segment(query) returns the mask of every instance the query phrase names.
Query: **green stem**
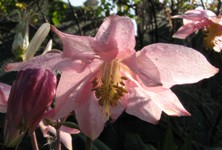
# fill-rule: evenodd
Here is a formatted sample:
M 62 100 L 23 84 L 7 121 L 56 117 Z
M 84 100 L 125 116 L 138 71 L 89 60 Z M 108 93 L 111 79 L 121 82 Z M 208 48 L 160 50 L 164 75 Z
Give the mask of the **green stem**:
M 86 143 L 85 147 L 86 145 L 85 150 L 92 150 L 92 140 L 90 138 L 86 137 Z

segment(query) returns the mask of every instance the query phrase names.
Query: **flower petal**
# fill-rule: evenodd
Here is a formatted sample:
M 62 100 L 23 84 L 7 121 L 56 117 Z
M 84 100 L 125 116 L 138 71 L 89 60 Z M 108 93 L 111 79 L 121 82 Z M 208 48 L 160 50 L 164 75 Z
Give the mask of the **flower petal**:
M 215 20 L 216 16 L 212 11 L 206 10 L 189 10 L 183 15 L 176 15 L 171 18 L 183 18 L 183 23 L 185 24 L 181 27 L 179 29 L 173 36 L 173 38 L 185 39 L 188 36 L 194 32 L 205 27 L 206 26 L 210 24 Z
M 53 70 L 58 70 L 60 69 L 55 67 L 55 65 L 64 60 L 61 55 L 63 54 L 59 51 L 55 51 L 55 50 L 51 52 L 44 55 L 41 55 L 31 58 L 29 61 L 16 63 L 10 63 L 4 66 L 4 68 L 7 72 L 8 71 L 22 70 L 30 68 L 32 69 L 35 68 L 39 68 Z
M 216 17 L 216 14 L 213 12 L 209 10 L 189 10 L 187 11 L 186 11 L 184 15 L 176 15 L 171 18 L 181 18 L 194 21 L 201 21 L 207 18 L 210 18 L 208 19 Z
M 6 113 L 7 109 L 7 102 L 9 97 L 10 89 L 11 91 L 11 86 L 3 83 L 0 83 L 0 112 L 5 113 Z
M 96 42 L 94 46 L 94 51 L 95 49 L 96 53 L 100 55 L 103 60 L 110 60 L 116 58 L 121 58 L 119 59 L 125 58 L 133 52 L 134 52 L 135 42 L 135 35 L 134 26 L 130 18 L 126 17 L 122 17 L 114 15 L 107 18 L 100 27 L 95 37 Z
M 123 105 L 120 101 L 117 105 L 118 106 L 110 107 L 110 111 L 111 115 L 110 116 L 114 121 L 124 112 L 125 108 L 124 103 Z
M 169 89 L 168 89 L 161 87 L 152 87 L 150 88 L 146 88 L 147 92 L 147 94 L 151 97 L 152 101 L 158 105 L 158 107 L 162 110 L 167 114 L 171 116 L 190 116 L 190 114 L 183 106 L 180 102 L 175 94 Z
M 60 131 L 65 132 L 71 134 L 79 134 L 80 132 L 80 130 L 73 128 L 72 128 L 65 126 L 61 126 L 60 129 Z
M 148 58 L 141 55 L 140 56 L 140 52 L 137 52 L 137 57 L 136 55 L 132 55 L 126 59 L 125 59 L 121 62 L 124 64 L 140 78 L 146 86 L 154 86 L 161 85 L 160 79 L 160 75 L 158 69 L 154 63 Z M 124 68 L 124 67 L 125 66 L 121 67 Z
M 192 23 L 188 23 L 190 24 L 186 24 L 179 28 L 176 33 L 174 33 L 172 37 L 175 38 L 181 39 L 185 39 L 186 38 L 194 32 L 200 29 L 202 27 L 198 28 L 197 29 L 196 24 Z
M 78 36 L 64 33 L 58 30 L 53 26 L 51 26 L 52 31 L 54 31 L 59 37 L 62 42 L 63 46 L 63 53 L 65 57 L 70 57 L 73 59 L 80 59 L 84 61 L 88 61 L 94 58 L 95 53 L 91 45 L 95 42 L 93 38 L 92 37 L 82 36 Z
M 126 112 L 129 114 L 136 116 L 141 119 L 147 122 L 153 123 L 154 124 L 158 123 L 158 119 L 159 121 L 161 116 L 162 110 L 150 99 L 149 95 L 142 90 L 138 87 L 132 87 L 128 89 L 128 96 L 126 108 Z
M 100 107 L 95 96 L 90 90 L 89 92 L 91 93 L 90 98 L 86 99 L 86 102 L 78 107 L 75 111 L 77 121 L 81 131 L 87 136 L 94 140 L 100 135 L 104 128 L 105 122 L 106 122 L 108 118 L 103 114 L 101 106 Z
M 36 52 L 42 43 L 44 41 L 50 30 L 50 24 L 48 23 L 44 23 L 44 25 L 43 23 L 35 34 L 30 43 L 26 51 L 25 56 L 25 60 L 28 60 L 33 57 Z
M 158 44 L 154 44 L 144 47 L 140 53 L 141 57 L 146 57 L 151 60 L 156 65 L 158 69 L 160 74 L 161 82 L 165 87 L 170 87 L 174 85 L 179 84 L 194 83 L 206 78 L 208 78 L 214 75 L 218 72 L 218 69 L 211 65 L 203 55 L 195 50 L 194 49 L 179 45 L 172 44 L 156 43 Z
M 126 106 L 126 110 L 125 111 L 129 114 L 136 116 L 141 119 L 147 122 L 153 123 L 154 124 L 158 123 L 159 118 L 160 119 L 162 111 L 151 99 L 151 98 L 147 93 L 147 91 L 141 86 L 145 86 L 144 85 L 143 83 L 140 83 L 133 78 L 132 77 L 130 74 L 126 73 L 125 75 L 128 79 L 126 83 L 126 85 L 128 93 L 126 96 L 126 98 L 124 100 Z
M 85 98 L 86 99 L 90 96 L 84 92 L 88 90 L 91 91 L 90 87 L 86 87 L 88 82 L 90 83 L 90 79 L 95 75 L 99 67 L 101 62 L 97 62 L 95 61 L 88 65 L 86 64 L 79 64 L 79 61 L 73 62 L 66 61 L 68 62 L 63 64 L 62 74 L 60 80 L 57 90 L 56 100 L 55 104 L 55 108 L 52 110 L 53 112 L 54 119 L 59 119 L 66 116 L 75 109 L 82 103 L 83 103 Z M 58 68 L 62 68 L 61 66 Z
M 222 49 L 222 36 L 216 36 L 213 41 L 214 45 L 213 49 L 217 52 L 220 52 Z
M 60 139 L 61 141 L 67 149 L 72 150 L 72 138 L 70 134 L 78 134 L 80 131 L 76 129 L 69 128 L 64 126 L 61 126 L 60 129 Z M 56 134 L 56 130 L 53 126 L 47 125 L 46 125 L 41 121 L 39 125 L 44 137 L 47 137 L 45 138 L 49 137 L 49 132 L 55 136 L 58 134 Z

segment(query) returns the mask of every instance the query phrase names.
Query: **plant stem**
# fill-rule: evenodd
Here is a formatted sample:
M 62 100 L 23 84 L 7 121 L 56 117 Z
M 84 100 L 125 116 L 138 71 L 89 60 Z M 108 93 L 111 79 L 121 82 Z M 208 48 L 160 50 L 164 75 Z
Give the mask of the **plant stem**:
M 86 142 L 85 147 L 86 145 L 85 150 L 92 150 L 92 140 L 90 138 L 86 137 Z
M 57 146 L 56 150 L 61 150 L 61 145 L 60 136 L 60 132 L 59 128 L 56 128 L 56 138 L 57 136 L 56 144 L 56 148 Z
M 35 150 L 39 150 L 38 145 L 38 144 L 36 136 L 35 132 L 36 131 L 32 132 L 30 136 L 31 136 L 32 149 Z

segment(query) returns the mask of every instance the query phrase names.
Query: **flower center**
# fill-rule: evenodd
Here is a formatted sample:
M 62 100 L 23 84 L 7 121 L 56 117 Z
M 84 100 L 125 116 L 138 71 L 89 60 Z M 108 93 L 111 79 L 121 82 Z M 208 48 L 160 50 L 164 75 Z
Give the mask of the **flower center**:
M 99 106 L 100 104 L 103 108 L 104 114 L 107 114 L 105 115 L 110 116 L 110 106 L 114 107 L 117 106 L 118 101 L 123 97 L 126 92 L 127 94 L 127 90 L 125 89 L 125 85 L 124 81 L 128 79 L 124 76 L 121 76 L 120 67 L 120 63 L 118 60 L 114 60 L 110 62 L 106 62 L 102 65 L 100 77 L 98 78 L 94 78 L 93 82 L 92 80 L 93 87 L 92 91 L 95 91 L 95 95 L 98 100 Z
M 222 35 L 222 30 L 220 30 L 220 26 L 217 24 L 214 23 L 212 24 L 211 25 L 207 27 L 206 35 L 204 39 L 204 46 L 208 49 L 210 49 L 214 47 L 215 45 L 215 38 Z

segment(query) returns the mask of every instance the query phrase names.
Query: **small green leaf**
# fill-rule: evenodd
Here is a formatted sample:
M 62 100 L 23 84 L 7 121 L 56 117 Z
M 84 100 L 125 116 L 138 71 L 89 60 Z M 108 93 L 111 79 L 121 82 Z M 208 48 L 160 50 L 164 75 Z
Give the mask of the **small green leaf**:
M 161 150 L 176 150 L 176 146 L 177 147 L 175 143 L 172 131 L 171 125 L 169 122 L 168 125 L 164 140 L 163 146 Z
M 63 125 L 67 127 L 78 129 L 79 129 L 78 125 L 76 123 L 68 121 L 64 121 L 66 122 L 59 122 L 59 125 Z

